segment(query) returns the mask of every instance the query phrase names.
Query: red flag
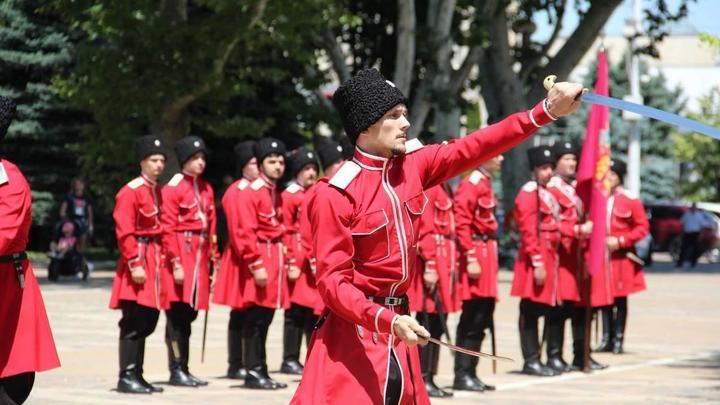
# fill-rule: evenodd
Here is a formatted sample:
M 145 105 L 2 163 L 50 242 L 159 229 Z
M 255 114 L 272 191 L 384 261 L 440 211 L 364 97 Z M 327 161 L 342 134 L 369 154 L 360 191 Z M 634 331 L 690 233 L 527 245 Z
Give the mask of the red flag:
M 605 250 L 607 201 L 610 194 L 610 189 L 607 183 L 607 175 L 610 159 L 609 118 L 609 107 L 593 104 L 588 119 L 585 140 L 583 144 L 577 176 L 577 193 L 586 208 L 587 218 L 593 222 L 593 231 L 590 238 L 587 267 L 590 274 L 594 275 L 603 268 L 606 254 Z M 595 94 L 609 96 L 609 85 L 607 57 L 605 50 L 601 49 L 598 53 L 597 79 L 594 88 Z

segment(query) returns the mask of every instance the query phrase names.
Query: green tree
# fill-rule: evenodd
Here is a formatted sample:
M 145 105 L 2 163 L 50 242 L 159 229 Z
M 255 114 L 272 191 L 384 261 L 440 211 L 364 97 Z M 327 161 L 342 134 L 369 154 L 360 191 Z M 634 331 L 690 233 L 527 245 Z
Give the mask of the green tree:
M 6 0 L 0 4 L 0 94 L 15 100 L 18 105 L 18 116 L 10 128 L 8 136 L 0 145 L 0 153 L 17 162 L 27 176 L 33 191 L 33 222 L 35 226 L 46 226 L 57 218 L 57 197 L 68 190 L 69 179 L 79 171 L 76 158 L 68 151 L 76 145 L 79 126 L 85 118 L 81 113 L 70 108 L 60 100 L 51 83 L 53 75 L 68 68 L 71 62 L 71 52 L 73 45 L 69 28 L 55 15 L 38 13 L 39 1 Z M 33 239 L 40 244 L 46 241 L 37 234 Z
M 720 202 L 720 185 L 718 181 L 720 177 L 720 141 L 709 136 L 694 134 L 674 134 L 675 155 L 683 164 L 683 170 L 686 174 L 681 178 L 680 189 L 682 197 L 694 201 L 709 201 Z M 700 113 L 690 115 L 694 119 L 715 127 L 720 127 L 720 88 L 716 87 L 700 100 Z

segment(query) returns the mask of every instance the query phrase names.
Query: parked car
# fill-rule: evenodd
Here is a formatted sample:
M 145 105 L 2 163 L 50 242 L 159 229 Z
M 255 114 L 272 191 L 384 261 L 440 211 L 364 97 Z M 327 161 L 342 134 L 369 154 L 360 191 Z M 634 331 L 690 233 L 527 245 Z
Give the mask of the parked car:
M 675 203 L 646 203 L 645 207 L 650 224 L 650 232 L 653 238 L 652 251 L 666 251 L 670 253 L 674 261 L 678 259 L 680 251 L 682 239 L 682 217 L 685 212 L 689 210 L 688 206 Z M 712 228 L 705 228 L 700 232 L 699 242 L 702 253 L 711 252 L 717 248 L 719 240 L 718 233 L 718 226 L 720 220 L 716 214 L 705 210 L 699 210 L 708 217 L 708 221 L 716 225 Z

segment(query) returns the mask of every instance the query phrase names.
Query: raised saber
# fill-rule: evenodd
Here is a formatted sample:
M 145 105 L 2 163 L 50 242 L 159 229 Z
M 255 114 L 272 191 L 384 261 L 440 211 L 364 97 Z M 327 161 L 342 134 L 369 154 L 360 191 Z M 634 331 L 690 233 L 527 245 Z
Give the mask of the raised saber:
M 493 355 L 477 351 L 471 350 L 454 345 L 432 337 L 420 336 L 420 338 L 427 340 L 432 343 L 445 347 L 451 350 L 472 356 L 482 358 L 487 358 L 500 361 L 510 362 L 514 362 L 514 360 L 510 358 L 501 356 Z
M 714 138 L 720 140 L 720 129 L 711 126 L 700 122 L 683 117 L 679 115 L 640 104 L 588 92 L 581 95 L 580 100 L 587 103 L 603 105 L 615 109 L 622 110 L 638 114 L 642 116 L 664 122 L 677 127 L 704 134 Z M 547 91 L 555 84 L 556 75 L 549 75 L 544 79 L 543 84 Z

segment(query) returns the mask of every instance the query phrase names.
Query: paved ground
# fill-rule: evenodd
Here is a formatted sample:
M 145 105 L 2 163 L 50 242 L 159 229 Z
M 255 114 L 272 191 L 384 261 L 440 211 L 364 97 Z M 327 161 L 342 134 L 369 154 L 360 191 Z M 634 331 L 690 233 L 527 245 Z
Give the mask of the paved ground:
M 479 371 L 483 381 L 498 386 L 498 391 L 484 394 L 457 393 L 453 399 L 432 401 L 439 404 L 495 403 L 499 404 L 540 403 L 720 403 L 720 292 L 720 265 L 702 264 L 694 271 L 676 271 L 669 263 L 659 263 L 647 274 L 648 291 L 630 298 L 628 324 L 625 355 L 595 354 L 596 359 L 611 365 L 609 369 L 594 374 L 572 373 L 552 378 L 534 378 L 517 373 L 522 363 L 517 334 L 517 300 L 508 295 L 512 273 L 501 271 L 500 283 L 501 299 L 497 307 L 498 351 L 517 360 L 514 364 L 498 363 L 498 374 L 493 376 L 489 362 L 482 361 Z M 201 316 L 196 324 L 191 344 L 191 370 L 200 377 L 209 379 L 210 385 L 202 389 L 166 387 L 165 393 L 138 397 L 119 394 L 113 391 L 117 374 L 117 326 L 120 313 L 107 309 L 112 272 L 96 272 L 86 285 L 73 280 L 63 280 L 58 284 L 42 284 L 43 293 L 63 366 L 59 369 L 39 374 L 29 404 L 125 404 L 132 403 L 165 404 L 246 404 L 252 401 L 253 405 L 288 403 L 297 384 L 298 378 L 275 374 L 277 379 L 291 384 L 287 390 L 273 392 L 259 392 L 238 388 L 238 382 L 221 378 L 225 371 L 227 308 L 215 306 L 211 309 L 205 364 L 200 364 Z M 162 316 L 157 331 L 148 340 L 145 376 L 152 382 L 161 382 L 167 378 L 166 363 L 167 357 L 162 337 L 164 322 Z M 281 328 L 282 314 L 278 313 L 272 325 L 268 345 L 270 370 L 279 368 L 281 353 Z M 452 383 L 452 356 L 443 350 L 437 382 L 445 387 Z M 457 316 L 450 317 L 453 335 Z M 570 336 L 566 340 L 566 354 L 570 349 Z M 39 268 L 39 278 L 46 274 Z

